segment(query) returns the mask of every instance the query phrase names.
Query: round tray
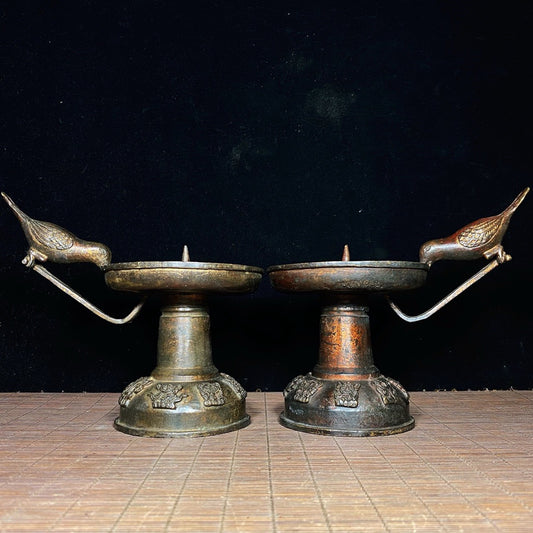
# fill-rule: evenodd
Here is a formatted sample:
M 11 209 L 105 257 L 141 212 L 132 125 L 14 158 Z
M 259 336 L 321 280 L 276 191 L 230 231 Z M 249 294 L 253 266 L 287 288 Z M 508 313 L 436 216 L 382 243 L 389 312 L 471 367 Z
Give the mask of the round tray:
M 401 261 L 332 261 L 326 262 L 299 263 L 273 266 L 267 270 L 273 287 L 284 292 L 347 292 L 352 293 L 401 291 L 420 287 L 425 283 L 429 267 L 425 263 Z
M 179 261 L 165 261 L 161 262 L 139 262 L 115 263 L 108 265 L 105 269 L 105 281 L 110 288 L 121 291 L 141 292 L 146 291 L 167 291 L 185 293 L 218 293 L 222 292 L 231 293 L 244 293 L 254 291 L 261 279 L 263 270 L 257 267 L 232 264 Z

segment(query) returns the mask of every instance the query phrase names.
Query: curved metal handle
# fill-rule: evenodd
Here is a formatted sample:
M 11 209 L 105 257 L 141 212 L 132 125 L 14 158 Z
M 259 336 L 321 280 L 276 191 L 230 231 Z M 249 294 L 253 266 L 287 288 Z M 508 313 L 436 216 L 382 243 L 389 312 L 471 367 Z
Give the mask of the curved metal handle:
M 401 311 L 395 303 L 387 296 L 387 300 L 390 306 L 399 317 L 408 322 L 415 322 L 427 319 L 479 280 L 502 263 L 497 258 L 488 264 L 449 294 L 428 310 L 423 313 L 416 315 L 408 315 Z M 508 260 L 510 260 L 510 256 L 507 256 Z
M 101 318 L 113 324 L 124 324 L 129 322 L 135 318 L 146 301 L 146 297 L 143 298 L 125 318 L 115 318 L 108 315 L 89 302 L 78 293 L 72 289 L 58 278 L 52 274 L 44 267 L 42 265 L 36 264 L 31 268 L 45 278 L 61 290 L 70 296 L 79 303 Z

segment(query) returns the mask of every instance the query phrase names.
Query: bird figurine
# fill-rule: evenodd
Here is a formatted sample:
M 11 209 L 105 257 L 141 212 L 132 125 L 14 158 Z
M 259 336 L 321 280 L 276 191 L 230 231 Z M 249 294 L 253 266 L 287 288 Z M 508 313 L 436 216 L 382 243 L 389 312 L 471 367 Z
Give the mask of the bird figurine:
M 100 243 L 85 241 L 78 238 L 67 230 L 55 224 L 32 219 L 19 208 L 8 195 L 2 191 L 1 195 L 18 218 L 30 246 L 27 253 L 22 262 L 25 266 L 32 268 L 36 261 L 44 262 L 48 260 L 61 263 L 78 262 L 92 262 L 102 268 L 111 263 L 111 253 L 108 247 Z
M 420 262 L 425 263 L 430 266 L 435 262 L 442 259 L 469 260 L 484 257 L 488 260 L 495 257 L 500 264 L 512 258 L 504 252 L 501 242 L 506 231 L 513 214 L 529 192 L 528 186 L 516 198 L 503 212 L 498 215 L 479 219 L 463 227 L 448 237 L 429 241 L 423 244 L 420 249 Z

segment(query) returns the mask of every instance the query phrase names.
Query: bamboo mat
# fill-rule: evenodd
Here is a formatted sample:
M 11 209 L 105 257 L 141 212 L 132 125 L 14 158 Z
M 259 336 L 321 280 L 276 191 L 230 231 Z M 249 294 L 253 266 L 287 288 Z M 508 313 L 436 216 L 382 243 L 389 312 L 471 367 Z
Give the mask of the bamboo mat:
M 154 439 L 133 437 L 115 431 L 111 425 L 118 411 L 117 394 L 72 394 L 24 393 L 0 394 L 0 531 L 151 531 L 215 532 L 430 531 L 533 531 L 533 391 L 489 391 L 481 392 L 412 392 L 412 413 L 418 423 L 413 431 L 394 436 L 368 438 L 330 437 L 300 433 L 281 427 L 276 420 L 282 407 L 282 393 L 250 393 L 247 402 L 253 425 L 240 431 L 212 437 L 192 439 Z

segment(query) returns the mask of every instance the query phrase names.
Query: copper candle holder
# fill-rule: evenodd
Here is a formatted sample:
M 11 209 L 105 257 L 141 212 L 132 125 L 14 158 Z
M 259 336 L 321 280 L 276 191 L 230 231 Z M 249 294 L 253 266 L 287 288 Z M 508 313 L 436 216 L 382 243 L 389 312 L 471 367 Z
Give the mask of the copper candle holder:
M 245 391 L 232 377 L 219 373 L 213 364 L 209 336 L 209 316 L 205 300 L 211 293 L 246 293 L 256 289 L 263 271 L 256 267 L 229 264 L 192 262 L 185 246 L 181 261 L 112 263 L 109 247 L 99 243 L 84 241 L 57 225 L 32 219 L 22 212 L 7 195 L 1 193 L 19 220 L 30 246 L 22 263 L 37 272 L 100 317 L 114 324 L 126 324 L 137 315 L 148 295 L 158 294 L 163 302 L 159 329 L 158 364 L 150 376 L 140 378 L 125 388 L 120 398 L 120 414 L 114 424 L 118 430 L 135 435 L 162 437 L 211 435 L 241 428 L 250 422 L 245 410 Z M 501 243 L 512 215 L 528 193 L 527 187 L 501 214 L 477 220 L 446 238 L 430 241 L 421 246 L 419 262 L 395 261 L 351 261 L 347 245 L 340 261 L 305 263 L 273 266 L 268 270 L 272 285 L 282 292 L 319 292 L 325 297 L 321 320 L 319 360 L 312 373 L 296 377 L 285 389 L 285 409 L 279 418 L 282 424 L 293 429 L 317 433 L 354 436 L 386 435 L 409 430 L 415 425 L 409 413 L 409 395 L 398 382 L 381 374 L 374 364 L 371 346 L 367 297 L 371 293 L 389 293 L 422 287 L 432 264 L 441 259 L 492 259 L 480 271 L 426 312 L 413 316 L 406 315 L 389 299 L 390 306 L 403 319 L 410 322 L 426 319 L 493 269 L 511 259 L 504 251 Z M 41 263 L 46 261 L 59 262 L 92 261 L 105 272 L 105 281 L 112 289 L 143 294 L 141 302 L 125 318 L 113 318 L 101 311 L 49 272 Z
M 313 292 L 322 294 L 323 302 L 320 324 L 320 343 L 318 361 L 312 372 L 294 378 L 284 390 L 285 407 L 280 416 L 280 423 L 288 428 L 311 433 L 347 436 L 371 436 L 395 434 L 412 429 L 415 422 L 409 411 L 409 395 L 397 381 L 381 374 L 374 364 L 370 336 L 368 297 L 370 293 L 388 294 L 418 288 L 424 284 L 431 265 L 440 259 L 476 259 L 482 257 L 492 260 L 475 275 L 426 312 L 413 316 L 406 315 L 389 299 L 390 306 L 403 320 L 413 322 L 426 319 L 492 270 L 512 258 L 504 252 L 501 242 L 512 215 L 528 192 L 527 187 L 505 211 L 495 216 L 476 220 L 446 238 L 429 241 L 420 248 L 420 262 L 392 261 L 351 261 L 348 246 L 344 247 L 342 261 L 301 263 L 272 266 L 267 270 L 273 287 L 283 292 Z
M 425 283 L 428 266 L 420 263 L 379 261 L 348 261 L 348 246 L 345 246 L 344 261 L 305 263 L 274 266 L 268 270 L 272 285 L 282 292 L 319 292 L 324 296 L 320 322 L 320 342 L 318 362 L 311 373 L 298 376 L 289 383 L 284 392 L 286 408 L 280 417 L 281 424 L 292 429 L 321 434 L 356 436 L 366 436 L 392 434 L 408 430 L 414 426 L 414 420 L 409 414 L 409 395 L 398 382 L 382 375 L 374 363 L 371 345 L 368 294 L 372 292 L 387 292 L 417 288 Z
M 22 263 L 40 274 L 101 318 L 115 324 L 126 324 L 139 313 L 147 296 L 158 296 L 161 302 L 161 312 L 156 366 L 150 376 L 142 377 L 127 386 L 120 396 L 120 413 L 114 424 L 119 431 L 138 436 L 161 437 L 202 436 L 222 433 L 242 428 L 251 422 L 245 410 L 246 391 L 234 378 L 217 370 L 213 363 L 210 339 L 210 318 L 207 305 L 209 295 L 215 293 L 246 293 L 254 291 L 262 278 L 262 268 L 231 264 L 196 262 L 190 260 L 188 248 L 184 247 L 181 261 L 112 263 L 109 248 L 103 244 L 84 241 L 57 225 L 32 219 L 23 213 L 8 196 L 1 193 L 20 221 L 30 246 Z M 48 261 L 59 262 L 94 262 L 104 271 L 106 284 L 114 290 L 138 293 L 143 297 L 138 305 L 124 318 L 111 317 L 97 308 L 52 274 L 40 262 Z

